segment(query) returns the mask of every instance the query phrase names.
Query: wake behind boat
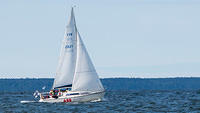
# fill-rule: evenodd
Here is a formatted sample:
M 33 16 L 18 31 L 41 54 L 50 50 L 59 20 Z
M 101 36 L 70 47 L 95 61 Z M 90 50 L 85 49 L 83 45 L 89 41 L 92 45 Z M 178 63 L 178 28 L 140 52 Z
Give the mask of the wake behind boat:
M 104 89 L 93 64 L 86 49 L 79 33 L 77 29 L 74 14 L 73 9 L 72 7 L 71 14 L 71 15 L 68 23 L 66 27 L 65 35 L 61 46 L 61 51 L 59 59 L 59 61 L 56 73 L 56 77 L 55 77 L 52 90 L 49 92 L 40 93 L 40 98 L 39 102 L 82 102 L 98 100 L 103 98 L 104 94 Z

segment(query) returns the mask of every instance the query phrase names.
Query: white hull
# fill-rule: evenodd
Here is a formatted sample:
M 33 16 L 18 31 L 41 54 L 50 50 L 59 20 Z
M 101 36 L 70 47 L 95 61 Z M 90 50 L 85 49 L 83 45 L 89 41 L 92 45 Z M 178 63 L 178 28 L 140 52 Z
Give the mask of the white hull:
M 56 99 L 54 98 L 40 99 L 39 102 L 48 102 L 52 103 L 59 102 L 64 102 L 68 103 L 73 102 L 87 102 L 91 101 L 100 100 L 102 99 L 105 93 L 106 92 L 94 92 L 96 93 L 92 93 L 80 95 L 63 96 L 61 96 Z

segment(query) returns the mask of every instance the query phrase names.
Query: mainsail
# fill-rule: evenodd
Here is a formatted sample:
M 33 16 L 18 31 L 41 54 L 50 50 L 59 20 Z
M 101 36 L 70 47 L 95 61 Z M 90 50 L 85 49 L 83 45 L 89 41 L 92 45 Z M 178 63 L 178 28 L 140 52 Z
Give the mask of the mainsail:
M 56 76 L 54 81 L 53 88 L 68 86 L 71 86 L 72 83 L 75 70 L 76 58 L 76 39 L 76 26 L 74 14 L 73 9 L 72 7 L 70 19 L 66 27 L 65 35 L 63 41 L 62 41 L 60 57 L 59 56 L 59 61 L 56 73 Z
M 95 69 L 90 58 L 82 40 L 78 31 L 77 32 L 77 55 L 76 68 L 74 78 L 73 80 L 72 91 L 104 91 L 104 89 L 99 79 Z

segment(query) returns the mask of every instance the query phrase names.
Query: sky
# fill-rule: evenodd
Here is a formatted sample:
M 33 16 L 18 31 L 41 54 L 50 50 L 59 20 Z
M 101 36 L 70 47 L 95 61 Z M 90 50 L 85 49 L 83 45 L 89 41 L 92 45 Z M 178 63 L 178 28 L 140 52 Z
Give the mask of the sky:
M 116 77 L 129 77 L 152 78 L 179 77 L 200 77 L 200 30 L 200 1 L 196 0 L 124 0 L 102 0 L 98 1 L 86 0 L 70 0 L 15 0 L 0 0 L 0 78 L 39 78 L 51 78 L 55 76 L 56 69 L 62 40 L 64 36 L 65 27 L 70 14 L 71 6 L 75 6 L 74 10 L 78 29 L 85 44 L 91 58 L 95 66 L 96 70 L 101 78 Z

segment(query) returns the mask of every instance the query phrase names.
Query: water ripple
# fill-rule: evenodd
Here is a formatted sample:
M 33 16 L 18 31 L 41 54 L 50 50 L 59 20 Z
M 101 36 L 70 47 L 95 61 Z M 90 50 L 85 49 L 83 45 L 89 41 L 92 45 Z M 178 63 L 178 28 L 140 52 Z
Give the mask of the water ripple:
M 92 102 L 80 103 L 75 103 L 71 104 L 65 103 L 43 103 L 35 102 L 31 92 L 26 92 L 4 93 L 0 93 L 0 111 L 7 112 L 17 112 L 21 113 L 26 112 L 30 113 L 31 112 L 35 113 L 36 112 L 71 112 L 71 113 L 78 112 L 86 112 L 84 113 L 91 112 L 100 112 L 104 113 L 117 112 L 124 112 L 128 113 L 135 112 L 199 112 L 200 110 L 200 92 L 199 90 L 193 91 L 161 91 L 156 90 L 154 91 L 114 91 L 106 92 L 105 96 L 103 100 L 103 101 Z M 31 100 L 29 101 L 20 102 L 23 100 Z

